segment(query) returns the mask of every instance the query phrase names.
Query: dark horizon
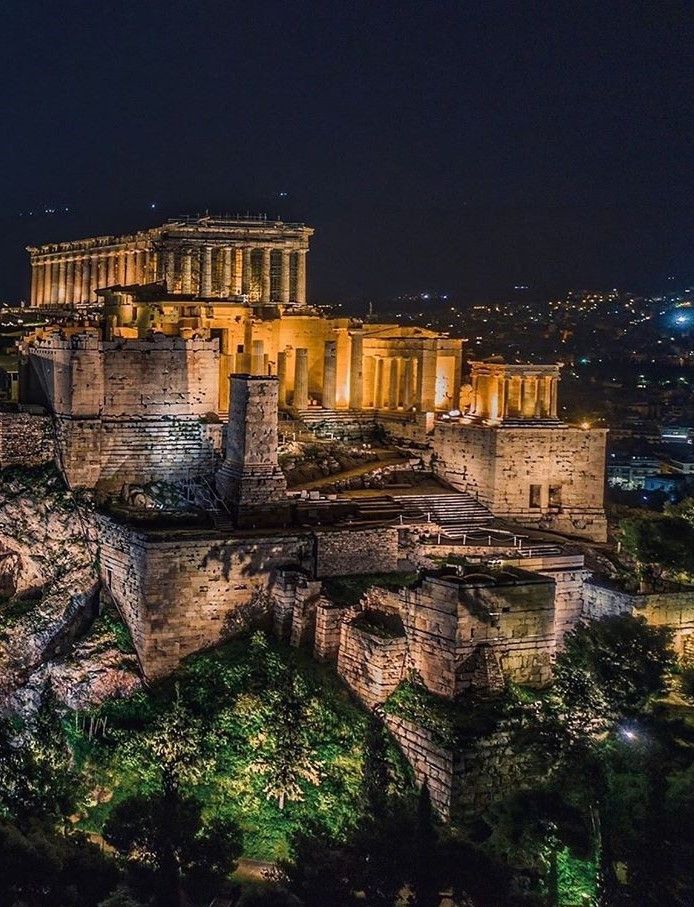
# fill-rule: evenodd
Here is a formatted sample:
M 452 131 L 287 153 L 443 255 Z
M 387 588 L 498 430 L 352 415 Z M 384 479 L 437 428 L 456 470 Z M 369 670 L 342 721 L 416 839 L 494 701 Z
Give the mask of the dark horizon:
M 0 302 L 14 302 L 26 295 L 29 281 L 25 245 L 145 228 L 181 213 L 251 210 L 309 223 L 316 228 L 309 260 L 309 299 L 321 302 L 387 298 L 422 290 L 447 292 L 459 300 L 506 298 L 519 283 L 541 294 L 586 287 L 657 291 L 692 283 L 694 176 L 688 142 L 693 98 L 689 53 L 694 30 L 686 3 L 650 10 L 621 4 L 571 6 L 562 2 L 533 14 L 517 3 L 370 6 L 359 2 L 330 12 L 320 4 L 246 6 L 229 3 L 84 4 L 67 0 L 57 15 L 50 3 L 30 2 L 9 7 L 0 43 L 6 70 L 2 84 L 7 136 L 0 157 L 5 177 L 0 208 Z M 67 208 L 68 212 L 37 216 L 36 210 Z

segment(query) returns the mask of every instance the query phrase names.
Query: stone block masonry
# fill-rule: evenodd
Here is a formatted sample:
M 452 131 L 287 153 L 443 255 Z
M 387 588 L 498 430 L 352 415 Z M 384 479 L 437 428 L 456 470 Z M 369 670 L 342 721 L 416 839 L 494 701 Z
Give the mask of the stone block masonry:
M 277 627 L 284 636 L 293 631 L 295 643 L 310 641 L 314 631 L 314 612 L 322 600 L 318 597 L 319 585 L 314 578 L 348 572 L 370 572 L 370 564 L 358 559 L 347 563 L 344 554 L 346 540 L 341 532 L 342 545 L 334 544 L 329 530 L 302 530 L 238 533 L 231 535 L 179 531 L 158 533 L 134 530 L 105 516 L 99 516 L 100 574 L 129 626 L 143 669 L 148 677 L 162 676 L 174 670 L 184 656 L 214 645 L 270 619 L 273 611 Z M 354 528 L 349 535 L 353 547 L 358 551 L 373 545 L 372 529 Z
M 337 667 L 338 674 L 358 697 L 369 707 L 373 707 L 384 702 L 395 689 L 404 677 L 407 652 L 407 642 L 404 636 L 388 637 L 384 638 L 353 622 L 342 622 Z
M 514 427 L 440 422 L 435 426 L 433 466 L 438 475 L 460 490 L 473 494 L 497 516 L 514 520 L 522 525 L 602 541 L 606 540 L 607 525 L 603 506 L 605 466 L 605 430 L 570 427 L 562 424 Z
M 19 466 L 26 468 L 39 466 L 51 462 L 54 458 L 55 449 L 53 424 L 50 416 L 16 412 L 0 413 L 0 469 Z
M 320 577 L 373 573 L 395 572 L 398 568 L 398 531 L 396 527 L 382 527 L 361 527 L 358 532 L 354 529 L 316 530 L 315 535 L 318 544 L 316 571 Z

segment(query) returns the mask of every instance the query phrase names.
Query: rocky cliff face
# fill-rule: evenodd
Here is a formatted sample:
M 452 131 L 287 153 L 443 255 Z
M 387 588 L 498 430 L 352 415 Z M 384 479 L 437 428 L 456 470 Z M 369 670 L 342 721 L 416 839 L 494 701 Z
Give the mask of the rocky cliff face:
M 69 491 L 53 466 L 25 470 L 15 469 L 0 471 L 0 701 L 11 707 L 30 705 L 35 693 L 50 675 L 59 697 L 74 708 L 96 703 L 122 687 L 127 693 L 138 673 L 134 656 L 122 652 L 101 635 L 80 639 L 91 626 L 99 610 L 98 540 L 91 499 L 86 495 Z

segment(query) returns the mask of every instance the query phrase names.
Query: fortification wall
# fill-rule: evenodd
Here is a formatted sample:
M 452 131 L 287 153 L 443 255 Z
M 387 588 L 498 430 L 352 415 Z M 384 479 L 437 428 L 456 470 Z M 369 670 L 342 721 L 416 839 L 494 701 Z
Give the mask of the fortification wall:
M 39 466 L 52 461 L 54 457 L 54 436 L 51 416 L 16 412 L 0 414 L 0 469 L 16 466 L 27 468 Z
M 386 725 L 397 741 L 412 769 L 418 786 L 426 784 L 432 804 L 441 817 L 447 821 L 450 817 L 453 792 L 454 772 L 454 758 L 453 751 L 436 743 L 431 732 L 409 720 L 398 716 L 386 714 L 384 720 Z
M 101 575 L 128 623 L 145 673 L 149 677 L 163 676 L 173 670 L 186 655 L 216 644 L 268 619 L 271 602 L 270 596 L 279 569 L 289 564 L 311 568 L 312 541 L 302 534 L 237 538 L 158 540 L 128 530 L 106 518 L 101 518 Z

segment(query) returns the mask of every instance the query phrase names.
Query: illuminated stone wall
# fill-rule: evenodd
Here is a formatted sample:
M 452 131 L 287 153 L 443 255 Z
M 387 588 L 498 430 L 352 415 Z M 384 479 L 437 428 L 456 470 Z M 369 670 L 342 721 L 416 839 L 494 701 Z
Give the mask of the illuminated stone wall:
M 457 488 L 474 495 L 497 516 L 514 520 L 523 525 L 602 541 L 606 540 L 606 521 L 604 513 L 605 430 L 583 429 L 560 425 L 544 427 L 535 426 L 511 427 L 439 422 L 435 427 L 433 444 L 433 465 L 437 474 Z
M 593 618 L 619 614 L 629 614 L 642 617 L 650 624 L 660 626 L 666 625 L 674 631 L 674 648 L 679 658 L 686 660 L 694 660 L 694 590 L 670 591 L 650 593 L 630 593 L 604 584 L 596 579 L 590 579 L 585 583 L 584 592 L 585 606 L 584 613 L 586 617 Z

